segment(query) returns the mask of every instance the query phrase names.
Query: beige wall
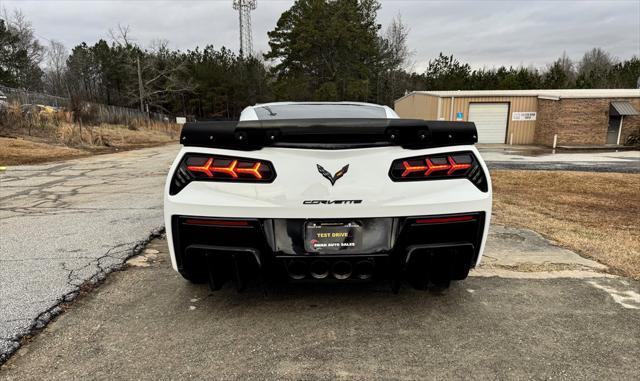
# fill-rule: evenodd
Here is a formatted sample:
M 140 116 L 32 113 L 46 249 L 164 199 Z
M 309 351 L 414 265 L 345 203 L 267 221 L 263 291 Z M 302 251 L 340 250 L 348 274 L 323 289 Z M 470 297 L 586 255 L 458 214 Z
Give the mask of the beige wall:
M 437 120 L 438 97 L 421 94 L 412 94 L 395 102 L 394 107 L 395 110 L 401 118 L 414 118 L 428 120 Z
M 451 98 L 440 98 L 440 115 L 438 115 L 438 97 L 421 94 L 412 94 L 396 102 L 395 107 L 396 112 L 403 118 L 416 118 L 428 120 L 451 120 L 452 115 L 454 120 L 458 112 L 463 112 L 463 121 L 467 121 L 469 110 L 469 104 L 474 103 L 509 103 L 509 114 L 507 130 L 507 134 L 505 142 L 509 143 L 510 136 L 513 134 L 513 144 L 532 144 L 534 141 L 534 136 L 536 121 L 512 121 L 512 112 L 537 112 L 537 97 L 466 97 L 454 98 L 453 107 L 453 111 L 451 108 Z

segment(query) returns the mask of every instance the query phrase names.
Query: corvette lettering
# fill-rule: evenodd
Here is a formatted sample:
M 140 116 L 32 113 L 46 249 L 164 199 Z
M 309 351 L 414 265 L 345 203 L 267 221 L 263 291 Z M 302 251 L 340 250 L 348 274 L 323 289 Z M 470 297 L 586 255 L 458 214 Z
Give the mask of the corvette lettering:
M 362 203 L 363 200 L 304 200 L 303 203 L 305 205 L 317 205 L 321 204 L 328 205 L 335 205 L 354 204 L 358 204 Z

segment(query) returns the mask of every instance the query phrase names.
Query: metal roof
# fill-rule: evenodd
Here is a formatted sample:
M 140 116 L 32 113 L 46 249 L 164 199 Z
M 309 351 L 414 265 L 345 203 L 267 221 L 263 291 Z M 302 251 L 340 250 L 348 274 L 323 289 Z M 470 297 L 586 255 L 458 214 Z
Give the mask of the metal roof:
M 626 101 L 611 101 L 611 109 L 610 114 L 615 116 L 616 115 L 622 116 L 633 115 L 639 115 L 640 113 L 634 108 L 632 104 Z
M 421 94 L 442 97 L 534 97 L 554 99 L 569 98 L 640 98 L 640 89 L 546 89 L 538 89 L 534 90 L 469 90 L 447 91 L 414 91 L 395 101 L 396 102 L 408 96 L 415 94 Z

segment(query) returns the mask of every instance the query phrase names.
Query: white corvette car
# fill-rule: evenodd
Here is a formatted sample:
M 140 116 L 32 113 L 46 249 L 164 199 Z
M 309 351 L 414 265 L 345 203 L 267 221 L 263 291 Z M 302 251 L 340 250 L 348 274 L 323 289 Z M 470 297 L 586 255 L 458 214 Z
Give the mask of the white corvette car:
M 464 279 L 481 258 L 488 231 L 492 200 L 491 183 L 486 166 L 473 144 L 478 141 L 474 123 L 401 119 L 389 107 L 363 103 L 272 103 L 246 107 L 237 122 L 198 122 L 185 124 L 181 136 L 182 148 L 170 169 L 165 190 L 164 211 L 167 236 L 173 268 L 191 282 L 209 282 L 212 289 L 218 289 L 228 280 L 241 290 L 250 282 L 265 282 L 282 279 L 292 282 L 336 282 L 388 280 L 396 293 L 404 281 L 419 289 L 448 286 L 450 281 Z

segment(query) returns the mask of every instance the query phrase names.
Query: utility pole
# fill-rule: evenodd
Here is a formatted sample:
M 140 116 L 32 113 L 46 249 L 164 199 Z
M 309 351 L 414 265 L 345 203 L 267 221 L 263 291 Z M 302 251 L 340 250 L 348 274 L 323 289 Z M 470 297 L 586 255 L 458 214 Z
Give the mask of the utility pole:
M 256 9 L 257 5 L 257 0 L 233 0 L 233 9 L 238 10 L 239 16 L 240 48 L 239 52 L 241 57 L 249 57 L 253 55 L 252 38 L 251 16 L 250 12 Z
M 139 90 L 140 106 L 140 110 L 145 113 L 144 104 L 144 93 L 142 77 L 139 56 L 137 58 L 137 68 L 138 80 Z

